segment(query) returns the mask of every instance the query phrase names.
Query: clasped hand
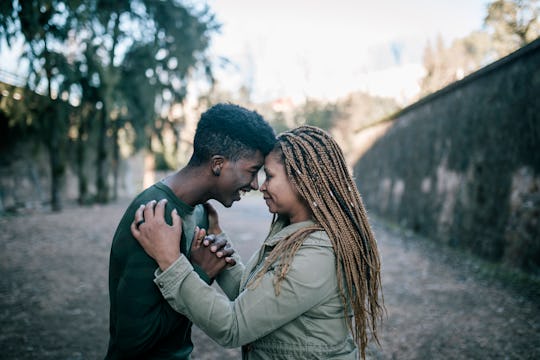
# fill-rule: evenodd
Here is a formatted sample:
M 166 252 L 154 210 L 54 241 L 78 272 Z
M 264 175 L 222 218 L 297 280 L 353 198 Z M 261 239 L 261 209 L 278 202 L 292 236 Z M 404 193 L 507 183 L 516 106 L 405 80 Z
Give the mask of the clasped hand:
M 171 211 L 172 225 L 166 223 L 164 216 L 167 200 L 163 199 L 156 204 L 155 200 L 139 207 L 135 214 L 134 220 L 131 225 L 131 231 L 133 235 L 143 248 L 147 254 L 155 260 L 163 271 L 175 262 L 180 256 L 180 242 L 182 231 L 182 221 L 175 208 Z M 225 239 L 217 237 L 213 234 L 206 235 L 206 230 L 196 227 L 191 247 L 190 260 L 201 268 L 210 278 L 214 278 L 223 268 L 235 265 L 235 260 L 230 257 L 234 252 Z M 210 217 L 211 231 L 219 229 L 216 212 L 209 204 L 205 204 Z

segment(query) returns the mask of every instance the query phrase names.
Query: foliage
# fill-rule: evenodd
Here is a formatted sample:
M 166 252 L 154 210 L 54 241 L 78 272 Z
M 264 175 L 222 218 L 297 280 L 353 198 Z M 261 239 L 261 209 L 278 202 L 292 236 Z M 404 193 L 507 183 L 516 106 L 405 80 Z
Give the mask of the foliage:
M 276 133 L 277 134 L 291 129 L 287 126 L 286 117 L 286 116 L 283 112 L 279 111 L 278 112 L 274 112 L 272 118 L 269 119 L 270 122 L 272 126 Z
M 499 57 L 504 56 L 534 40 L 540 36 L 540 19 L 539 21 L 540 8 L 538 0 L 497 0 L 489 4 L 484 22 L 492 31 L 493 45 Z
M 26 122 L 25 128 L 35 130 L 43 144 L 48 148 L 52 178 L 51 197 L 51 205 L 54 210 L 61 210 L 60 195 L 60 182 L 65 170 L 65 160 L 63 156 L 67 138 L 68 120 L 68 112 L 64 101 L 60 101 L 59 96 L 66 101 L 74 79 L 72 65 L 69 60 L 68 53 L 63 49 L 68 47 L 69 33 L 69 28 L 71 24 L 71 2 L 56 0 L 30 0 L 26 1 L 10 1 L 2 7 L 2 18 L 4 25 L 0 27 L 0 34 L 9 45 L 13 39 L 20 38 L 24 40 L 23 53 L 22 57 L 29 68 L 26 83 L 27 90 L 21 101 L 28 115 L 32 120 Z M 43 98 L 32 93 L 44 94 Z M 15 121 L 24 119 L 14 117 Z
M 173 114 L 172 107 L 186 98 L 188 81 L 198 66 L 208 78 L 212 78 L 212 68 L 206 52 L 212 35 L 219 27 L 208 8 L 195 8 L 178 1 L 124 0 L 10 0 L 0 3 L 0 40 L 4 39 L 9 47 L 16 40 L 23 40 L 24 51 L 20 63 L 29 67 L 26 82 L 27 92 L 42 96 L 24 96 L 23 111 L 3 108 L 4 113 L 23 112 L 25 116 L 10 116 L 10 126 L 26 125 L 21 128 L 37 132 L 49 149 L 53 175 L 61 179 L 65 161 L 61 156 L 68 140 L 77 143 L 76 163 L 81 184 L 86 184 L 84 169 L 92 145 L 96 148 L 97 199 L 104 202 L 109 199 L 108 177 L 112 171 L 116 179 L 120 155 L 120 146 L 129 147 L 134 151 L 143 147 L 152 150 L 152 137 L 164 144 L 162 134 L 168 130 L 177 140 L 183 122 Z M 87 190 L 85 185 L 80 187 L 81 194 Z
M 268 103 L 257 105 L 257 109 L 270 123 L 277 134 L 303 124 L 308 124 L 320 127 L 331 133 L 338 142 L 345 154 L 347 160 L 354 160 L 356 145 L 355 139 L 361 129 L 372 125 L 398 111 L 400 107 L 394 99 L 375 96 L 364 92 L 357 92 L 332 102 L 313 99 L 308 99 L 300 105 L 293 104 L 292 100 L 284 98 Z
M 355 92 L 340 100 L 337 105 L 341 109 L 341 123 L 347 123 L 346 129 L 345 131 L 353 133 L 356 132 L 362 128 L 367 127 L 380 120 L 399 110 L 400 108 L 395 99 L 370 95 L 370 94 L 363 92 Z
M 427 95 L 440 89 L 456 81 L 486 65 L 522 47 L 540 36 L 540 25 L 538 0 L 495 0 L 487 6 L 487 14 L 484 21 L 486 29 L 482 31 L 476 31 L 465 37 L 454 41 L 447 48 L 439 35 L 433 47 L 429 42 L 424 51 L 424 66 L 427 72 L 421 82 L 421 95 Z
M 493 60 L 494 56 L 491 46 L 491 40 L 487 32 L 477 31 L 463 38 L 455 40 L 449 47 L 445 47 L 442 39 L 439 35 L 433 48 L 429 42 L 424 51 L 424 55 L 423 60 L 426 74 L 421 81 L 421 94 L 424 95 L 434 92 L 447 85 L 458 80 L 471 73 Z
M 148 134 L 143 132 L 148 129 L 161 140 L 160 136 L 166 127 L 175 132 L 180 119 L 175 118 L 171 113 L 173 105 L 184 101 L 187 94 L 188 80 L 194 64 L 200 62 L 211 77 L 211 68 L 207 59 L 203 55 L 209 44 L 209 35 L 219 27 L 206 9 L 194 15 L 185 8 L 177 6 L 175 2 L 166 2 L 144 1 L 148 12 L 154 21 L 153 26 L 146 30 L 147 41 L 134 44 L 127 51 L 120 69 L 122 81 L 118 87 L 124 95 L 129 111 L 125 116 L 139 135 L 137 139 L 142 140 L 148 139 Z M 137 148 L 151 143 L 139 141 L 135 144 Z M 208 19 L 203 22 L 199 19 Z
M 316 126 L 326 130 L 328 130 L 332 128 L 340 116 L 340 111 L 338 106 L 334 104 L 321 102 L 311 99 L 307 99 L 303 105 L 297 111 L 295 115 L 295 123 L 297 126 L 306 124 Z

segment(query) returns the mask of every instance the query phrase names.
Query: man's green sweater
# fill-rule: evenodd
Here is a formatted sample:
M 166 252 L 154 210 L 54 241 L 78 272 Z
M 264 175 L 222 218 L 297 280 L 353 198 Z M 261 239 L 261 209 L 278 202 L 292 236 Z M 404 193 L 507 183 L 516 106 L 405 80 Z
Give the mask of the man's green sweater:
M 181 252 L 188 257 L 195 226 L 207 228 L 207 216 L 202 205 L 191 207 L 177 198 L 170 188 L 159 182 L 142 192 L 129 206 L 119 224 L 113 239 L 110 257 L 109 272 L 110 320 L 110 338 L 106 359 L 188 359 L 193 347 L 191 340 L 191 322 L 184 316 L 174 311 L 163 298 L 153 281 L 157 263 L 147 255 L 131 233 L 130 228 L 135 212 L 139 206 L 153 200 L 168 199 L 165 214 L 166 221 L 171 224 L 171 211 L 175 207 L 183 222 L 182 227 Z M 202 279 L 209 283 L 210 279 L 199 269 L 195 267 Z

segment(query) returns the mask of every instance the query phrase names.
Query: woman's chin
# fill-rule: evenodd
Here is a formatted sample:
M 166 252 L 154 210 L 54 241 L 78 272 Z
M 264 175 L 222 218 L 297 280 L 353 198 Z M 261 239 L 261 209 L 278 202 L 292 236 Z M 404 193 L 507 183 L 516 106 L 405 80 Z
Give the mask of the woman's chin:
M 275 214 L 276 212 L 271 206 L 267 204 L 268 211 L 271 213 Z

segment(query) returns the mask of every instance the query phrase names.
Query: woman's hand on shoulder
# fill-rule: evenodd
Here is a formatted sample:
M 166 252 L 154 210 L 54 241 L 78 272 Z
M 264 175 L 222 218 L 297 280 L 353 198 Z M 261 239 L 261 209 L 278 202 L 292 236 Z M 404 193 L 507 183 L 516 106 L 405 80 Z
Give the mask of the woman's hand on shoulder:
M 134 220 L 131 225 L 131 233 L 143 248 L 147 254 L 155 260 L 163 271 L 166 269 L 180 257 L 180 242 L 182 231 L 182 221 L 175 208 L 171 211 L 172 225 L 167 224 L 164 217 L 165 207 L 167 200 L 163 199 L 156 203 L 154 199 L 145 205 L 141 205 L 135 213 Z

